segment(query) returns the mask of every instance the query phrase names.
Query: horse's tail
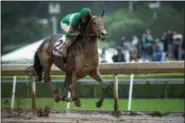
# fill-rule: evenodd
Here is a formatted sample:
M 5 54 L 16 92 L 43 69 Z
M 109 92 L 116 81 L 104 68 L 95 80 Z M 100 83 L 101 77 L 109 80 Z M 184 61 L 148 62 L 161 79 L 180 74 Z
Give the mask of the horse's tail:
M 41 81 L 42 79 L 43 66 L 41 65 L 39 57 L 37 51 L 34 56 L 34 65 L 33 65 L 35 73 L 37 74 L 38 81 Z

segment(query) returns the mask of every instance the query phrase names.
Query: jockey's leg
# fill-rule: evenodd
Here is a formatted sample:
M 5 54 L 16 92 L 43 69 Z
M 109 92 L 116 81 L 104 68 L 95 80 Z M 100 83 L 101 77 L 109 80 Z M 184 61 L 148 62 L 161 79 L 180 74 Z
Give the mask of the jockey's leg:
M 57 39 L 59 40 L 55 43 L 53 53 L 55 56 L 62 57 L 62 55 L 60 51 L 61 47 L 62 49 L 63 42 L 67 41 L 66 40 L 66 36 L 64 35 L 59 39 Z M 69 25 L 66 24 L 61 22 L 60 25 L 61 25 L 61 29 L 66 33 L 67 33 L 69 29 Z
M 66 37 L 66 42 L 65 40 L 60 49 L 60 52 L 64 58 L 65 57 L 67 56 L 67 50 L 72 43 L 73 43 L 74 39 L 72 38 Z
M 66 24 L 61 22 L 60 24 L 62 29 L 66 32 L 68 32 L 69 28 L 70 27 Z
M 60 47 L 60 51 L 59 51 L 63 57 L 66 57 L 67 53 L 67 50 L 68 48 L 73 42 L 76 38 L 74 35 L 74 37 L 70 37 L 66 36 L 64 40 L 63 38 L 63 44 L 59 46 L 62 46 Z M 69 32 L 70 26 L 66 24 L 61 22 L 61 27 L 67 34 L 68 30 Z

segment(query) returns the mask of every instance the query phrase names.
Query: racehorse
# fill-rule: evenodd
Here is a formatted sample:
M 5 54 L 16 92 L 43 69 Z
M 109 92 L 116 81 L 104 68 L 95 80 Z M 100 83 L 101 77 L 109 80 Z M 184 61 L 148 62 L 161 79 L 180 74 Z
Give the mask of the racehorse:
M 100 108 L 103 103 L 104 99 L 104 84 L 100 76 L 99 67 L 99 60 L 98 47 L 97 45 L 98 39 L 104 41 L 107 37 L 107 31 L 105 30 L 103 18 L 104 12 L 104 10 L 101 14 L 97 15 L 91 15 L 91 18 L 88 23 L 83 34 L 79 34 L 78 38 L 76 40 L 69 48 L 67 52 L 67 69 L 65 66 L 64 58 L 53 55 L 53 52 L 54 46 L 57 41 L 62 35 L 63 34 L 54 34 L 44 39 L 43 43 L 40 45 L 35 54 L 34 59 L 34 63 L 33 67 L 36 74 L 41 81 L 42 77 L 42 73 L 44 72 L 44 81 L 50 85 L 55 95 L 54 98 L 57 103 L 59 100 L 63 100 L 59 97 L 58 90 L 51 84 L 50 71 L 51 67 L 54 63 L 60 70 L 66 72 L 66 77 L 64 85 L 64 87 L 70 91 L 71 91 L 73 101 L 75 101 L 75 105 L 79 107 L 81 105 L 79 97 L 76 91 L 76 88 L 77 80 L 86 76 L 87 75 L 91 76 L 94 79 L 100 83 L 101 88 L 101 92 L 100 99 L 97 101 L 96 106 Z M 67 77 L 70 73 L 72 75 L 71 79 Z

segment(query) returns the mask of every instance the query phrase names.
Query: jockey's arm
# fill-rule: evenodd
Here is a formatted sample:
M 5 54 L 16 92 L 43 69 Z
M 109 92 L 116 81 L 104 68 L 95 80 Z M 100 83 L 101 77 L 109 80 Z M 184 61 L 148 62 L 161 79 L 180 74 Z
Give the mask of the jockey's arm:
M 79 35 L 79 31 L 77 31 L 74 27 L 70 26 L 68 31 L 66 35 L 68 37 L 77 37 Z
M 75 21 L 69 25 L 69 29 L 67 33 L 67 36 L 70 37 L 76 37 L 80 34 L 80 30 L 78 29 L 79 21 L 79 20 L 77 20 Z

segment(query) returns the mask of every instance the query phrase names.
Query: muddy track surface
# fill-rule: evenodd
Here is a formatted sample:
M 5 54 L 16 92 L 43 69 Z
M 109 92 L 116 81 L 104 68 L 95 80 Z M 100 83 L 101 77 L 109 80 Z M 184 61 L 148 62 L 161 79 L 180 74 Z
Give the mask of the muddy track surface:
M 43 109 L 38 109 L 34 115 L 31 111 L 32 110 L 20 109 L 13 109 L 15 110 L 7 109 L 1 109 L 1 117 L 2 123 L 184 123 L 184 112 L 169 113 L 149 112 L 139 112 L 131 111 L 133 112 L 124 111 L 116 112 L 101 110 L 65 110 L 53 109 L 51 110 L 47 108 Z

